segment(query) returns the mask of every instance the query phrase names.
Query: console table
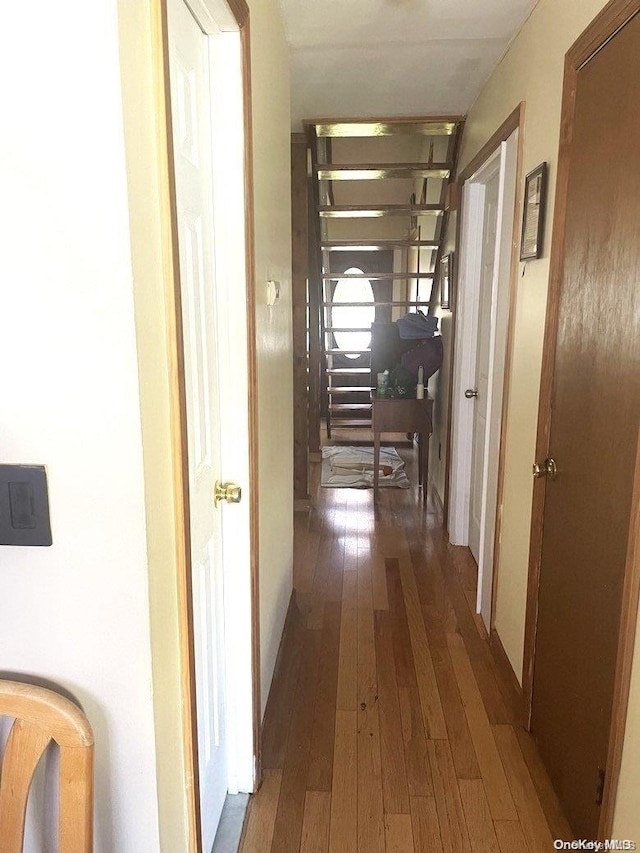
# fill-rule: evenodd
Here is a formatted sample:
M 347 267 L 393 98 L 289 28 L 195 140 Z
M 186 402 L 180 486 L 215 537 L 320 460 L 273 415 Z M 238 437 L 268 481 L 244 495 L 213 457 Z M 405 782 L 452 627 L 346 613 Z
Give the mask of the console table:
M 433 430 L 432 423 L 433 399 L 378 398 L 375 392 L 371 392 L 372 412 L 372 427 L 374 442 L 374 502 L 377 498 L 379 482 L 380 438 L 382 432 L 409 433 L 419 433 L 419 464 L 418 479 L 423 491 L 423 500 L 426 500 L 428 472 L 429 448 L 429 437 Z

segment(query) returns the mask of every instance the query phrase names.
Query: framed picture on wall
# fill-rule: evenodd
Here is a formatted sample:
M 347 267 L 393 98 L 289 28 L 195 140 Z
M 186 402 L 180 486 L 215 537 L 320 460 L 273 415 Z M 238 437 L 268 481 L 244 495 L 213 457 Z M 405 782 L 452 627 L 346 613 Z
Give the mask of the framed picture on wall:
M 453 251 L 441 258 L 439 270 L 440 290 L 440 301 L 442 309 L 451 309 L 453 302 L 453 266 L 454 258 Z
M 520 256 L 521 261 L 541 258 L 542 254 L 546 200 L 547 174 L 547 163 L 543 162 L 526 176 L 525 183 Z

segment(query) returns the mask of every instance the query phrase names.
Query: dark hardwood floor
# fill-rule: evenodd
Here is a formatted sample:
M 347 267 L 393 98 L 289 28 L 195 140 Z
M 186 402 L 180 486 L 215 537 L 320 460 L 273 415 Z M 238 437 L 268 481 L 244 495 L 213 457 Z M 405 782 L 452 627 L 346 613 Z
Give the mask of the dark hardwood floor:
M 371 491 L 319 488 L 319 463 L 313 465 L 313 504 L 310 513 L 296 513 L 294 590 L 264 724 L 262 789 L 251 799 L 242 849 L 246 853 L 404 853 L 428 851 L 448 853 L 540 853 L 553 850 L 553 838 L 572 838 L 530 736 L 519 727 L 509 687 L 494 664 L 484 627 L 474 612 L 476 568 L 468 550 L 449 546 L 433 504 L 424 507 L 417 490 L 383 489 L 375 509 Z M 413 483 L 413 450 L 403 450 Z

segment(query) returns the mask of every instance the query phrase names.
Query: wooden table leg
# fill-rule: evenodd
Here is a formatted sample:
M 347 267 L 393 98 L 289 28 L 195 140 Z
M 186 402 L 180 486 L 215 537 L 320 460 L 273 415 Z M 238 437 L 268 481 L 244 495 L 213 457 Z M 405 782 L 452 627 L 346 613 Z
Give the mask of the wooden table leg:
M 374 432 L 374 448 L 373 463 L 374 467 L 373 474 L 374 496 L 374 502 L 377 502 L 379 483 L 379 471 L 380 449 L 380 432 Z

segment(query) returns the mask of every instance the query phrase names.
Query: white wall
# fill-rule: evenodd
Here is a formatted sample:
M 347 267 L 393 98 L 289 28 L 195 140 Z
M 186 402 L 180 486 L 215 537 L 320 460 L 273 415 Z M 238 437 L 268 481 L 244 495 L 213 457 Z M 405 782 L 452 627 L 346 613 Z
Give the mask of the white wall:
M 285 41 L 278 3 L 274 0 L 250 0 L 251 19 L 255 221 L 257 363 L 258 373 L 259 467 L 261 698 L 264 712 L 292 587 L 293 541 L 293 358 L 291 322 L 290 120 L 288 48 Z M 269 278 L 281 281 L 281 297 L 278 306 L 266 306 L 266 282 Z
M 45 463 L 49 468 L 53 548 L 0 548 L 0 666 L 5 670 L 37 675 L 58 682 L 79 697 L 96 733 L 96 851 L 127 853 L 158 850 L 158 840 L 141 439 L 121 111 L 115 0 L 61 0 L 36 3 L 5 5 L 0 33 L 0 74 L 3 81 L 3 129 L 0 141 L 0 277 L 2 292 L 0 327 L 1 461 Z

